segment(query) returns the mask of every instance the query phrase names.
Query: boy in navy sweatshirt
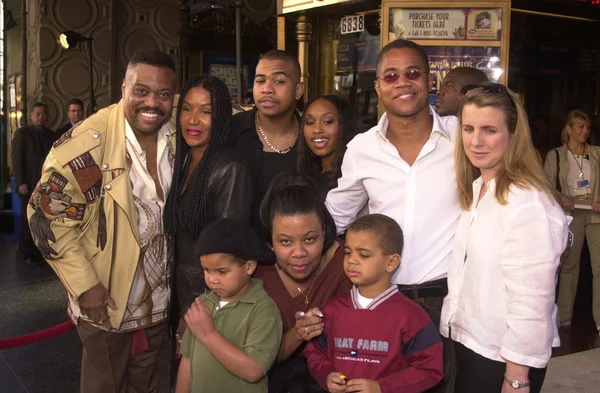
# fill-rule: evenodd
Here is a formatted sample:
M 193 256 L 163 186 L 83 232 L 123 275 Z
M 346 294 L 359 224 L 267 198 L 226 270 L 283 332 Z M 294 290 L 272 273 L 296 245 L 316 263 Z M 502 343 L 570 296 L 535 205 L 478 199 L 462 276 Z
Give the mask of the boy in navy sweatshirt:
M 332 299 L 323 310 L 324 333 L 308 344 L 304 352 L 311 374 L 319 384 L 330 392 L 393 393 L 391 392 L 420 393 L 436 385 L 443 378 L 443 361 L 441 340 L 437 329 L 425 311 L 418 305 L 400 293 L 395 285 L 390 284 L 392 273 L 398 268 L 403 245 L 402 230 L 395 220 L 381 214 L 372 214 L 357 219 L 349 228 L 346 235 L 344 268 L 346 274 L 354 285 L 350 293 Z

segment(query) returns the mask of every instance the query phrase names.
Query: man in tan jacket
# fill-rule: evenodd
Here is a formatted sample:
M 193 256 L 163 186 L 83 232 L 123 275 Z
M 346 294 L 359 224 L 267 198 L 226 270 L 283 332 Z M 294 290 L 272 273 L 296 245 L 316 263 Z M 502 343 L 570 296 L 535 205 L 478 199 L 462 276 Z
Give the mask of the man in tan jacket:
M 27 211 L 34 239 L 43 256 L 56 272 L 68 292 L 69 313 L 76 324 L 83 346 L 81 378 L 81 392 L 93 393 L 158 392 L 157 355 L 165 335 L 170 292 L 171 254 L 162 224 L 163 208 L 171 185 L 174 150 L 170 128 L 166 125 L 171 117 L 176 83 L 175 67 L 172 58 L 157 49 L 139 50 L 130 60 L 122 87 L 122 100 L 88 118 L 66 133 L 55 143 L 44 165 L 41 178 L 31 198 Z

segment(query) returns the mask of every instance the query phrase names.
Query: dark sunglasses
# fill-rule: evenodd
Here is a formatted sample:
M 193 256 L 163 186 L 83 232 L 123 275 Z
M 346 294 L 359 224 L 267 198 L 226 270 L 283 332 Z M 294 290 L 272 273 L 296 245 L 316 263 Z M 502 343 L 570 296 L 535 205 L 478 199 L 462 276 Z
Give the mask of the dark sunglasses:
M 504 85 L 496 83 L 486 83 L 482 84 L 470 84 L 463 86 L 460 93 L 464 96 L 470 91 L 476 89 L 481 89 L 481 91 L 485 93 L 496 94 L 506 94 L 510 101 L 514 109 L 516 110 L 516 105 L 509 93 L 507 89 Z
M 403 73 L 393 72 L 386 73 L 383 77 L 379 77 L 376 79 L 380 79 L 387 83 L 394 83 L 403 75 L 409 80 L 413 81 L 419 79 L 425 72 L 420 71 L 416 69 L 412 69 Z
M 495 83 L 487 83 L 483 84 L 469 84 L 464 86 L 461 90 L 461 94 L 464 95 L 470 91 L 474 89 L 480 88 L 483 92 L 492 94 L 505 93 L 508 95 L 508 91 L 504 85 Z

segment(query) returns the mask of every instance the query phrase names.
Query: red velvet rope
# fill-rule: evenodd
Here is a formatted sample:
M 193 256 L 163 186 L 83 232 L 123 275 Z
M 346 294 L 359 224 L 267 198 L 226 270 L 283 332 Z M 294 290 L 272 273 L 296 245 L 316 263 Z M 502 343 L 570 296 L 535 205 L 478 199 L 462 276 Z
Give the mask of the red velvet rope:
M 12 338 L 0 340 L 0 350 L 17 347 L 30 344 L 49 339 L 69 331 L 76 326 L 70 321 L 33 333 Z

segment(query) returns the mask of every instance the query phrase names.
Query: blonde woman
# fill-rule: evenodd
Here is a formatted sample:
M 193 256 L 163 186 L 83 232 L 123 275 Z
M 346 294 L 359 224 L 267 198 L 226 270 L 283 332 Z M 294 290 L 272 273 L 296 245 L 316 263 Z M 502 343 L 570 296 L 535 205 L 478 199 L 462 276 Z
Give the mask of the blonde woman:
M 573 233 L 573 244 L 568 258 L 562 267 L 559 281 L 558 306 L 558 326 L 570 326 L 578 282 L 580 260 L 584 239 L 587 239 L 591 260 L 593 276 L 593 315 L 597 328 L 600 329 L 600 181 L 600 147 L 587 144 L 587 140 L 590 134 L 590 120 L 587 114 L 580 110 L 572 110 L 567 117 L 562 136 L 563 145 L 550 151 L 547 155 L 545 166 L 545 172 L 552 183 L 560 193 L 560 201 L 565 211 L 572 215 L 573 219 L 569 227 Z M 592 340 L 592 346 L 600 347 L 600 338 L 597 334 Z
M 556 326 L 555 283 L 561 254 L 566 246 L 568 234 L 567 220 L 541 167 L 532 144 L 525 111 L 515 95 L 502 85 L 487 83 L 463 87 L 464 102 L 459 112 L 459 128 L 455 153 L 455 165 L 461 206 L 463 210 L 457 230 L 448 276 L 449 293 L 444 302 L 440 327 L 441 334 L 453 340 L 456 352 L 457 372 L 455 392 L 459 393 L 492 392 L 540 392 L 552 347 L 560 344 Z

